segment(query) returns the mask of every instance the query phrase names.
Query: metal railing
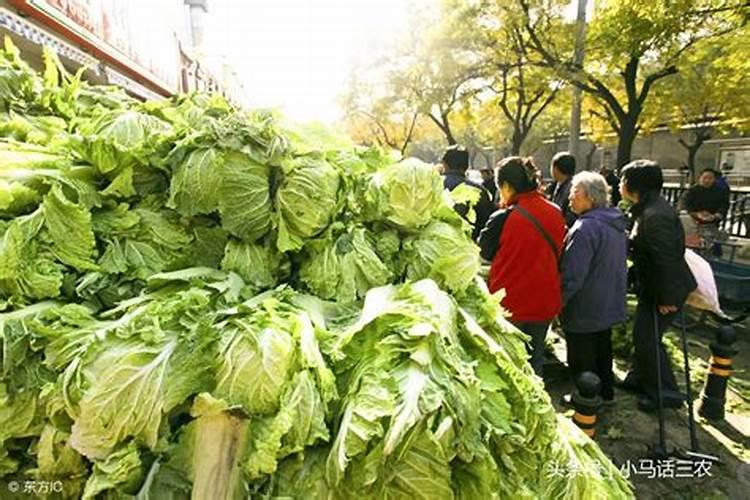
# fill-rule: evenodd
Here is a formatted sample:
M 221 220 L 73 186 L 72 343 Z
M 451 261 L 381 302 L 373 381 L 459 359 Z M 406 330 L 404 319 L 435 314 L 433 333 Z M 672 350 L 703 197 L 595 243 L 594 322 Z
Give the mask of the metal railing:
M 731 236 L 742 238 L 750 238 L 750 232 L 748 229 L 750 226 L 750 192 L 734 190 L 730 190 L 729 209 L 725 218 L 720 221 L 719 228 Z M 666 186 L 662 188 L 662 194 L 673 206 L 678 207 L 681 198 L 688 188 L 684 187 Z

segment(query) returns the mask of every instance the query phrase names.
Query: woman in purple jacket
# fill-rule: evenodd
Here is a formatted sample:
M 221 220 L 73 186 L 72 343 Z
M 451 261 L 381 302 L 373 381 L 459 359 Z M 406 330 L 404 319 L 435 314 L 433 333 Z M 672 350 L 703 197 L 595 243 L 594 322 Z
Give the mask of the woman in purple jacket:
M 608 207 L 609 187 L 604 177 L 594 172 L 581 172 L 573 178 L 569 198 L 571 209 L 578 217 L 568 234 L 561 266 L 563 306 L 560 318 L 567 344 L 568 366 L 574 378 L 584 371 L 594 372 L 600 377 L 602 384 L 601 395 L 606 403 L 614 399 L 614 378 L 612 368 L 611 326 L 626 321 L 627 252 L 626 220 L 618 209 Z

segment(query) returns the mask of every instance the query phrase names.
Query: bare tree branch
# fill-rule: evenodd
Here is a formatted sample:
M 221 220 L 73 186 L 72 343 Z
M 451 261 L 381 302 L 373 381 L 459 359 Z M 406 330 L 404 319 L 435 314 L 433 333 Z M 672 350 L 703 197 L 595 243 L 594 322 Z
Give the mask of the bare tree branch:
M 637 84 L 637 78 L 638 68 L 640 61 L 639 57 L 632 56 L 628 61 L 622 74 L 624 81 L 628 102 L 631 108 L 636 103 L 640 104 L 639 97 L 636 86 Z
M 518 84 L 516 94 L 517 92 L 516 108 L 514 114 L 514 123 L 521 125 L 523 124 L 521 119 L 523 110 L 526 104 L 526 89 L 524 69 L 523 67 L 518 67 L 517 72 Z
M 557 95 L 561 87 L 556 87 L 548 96 L 542 104 L 537 110 L 530 118 L 528 122 L 529 124 L 533 124 L 547 107 L 553 102 Z
M 612 129 L 619 133 L 619 124 L 609 108 L 605 105 L 602 105 L 602 109 L 605 111 L 605 115 L 595 110 L 591 110 L 591 114 L 605 121 L 609 124 Z
M 400 149 L 400 153 L 403 158 L 406 150 L 412 139 L 415 127 L 419 114 L 416 112 L 412 114 L 411 123 L 408 130 L 407 134 L 405 136 L 402 147 Z
M 642 106 L 646 99 L 654 83 L 659 80 L 668 76 L 679 73 L 676 66 L 669 66 L 657 72 L 648 75 L 643 84 L 640 94 L 637 98 L 638 105 Z
M 504 72 L 502 75 L 502 85 L 503 85 L 501 97 L 499 103 L 500 108 L 508 119 L 512 122 L 514 121 L 514 116 L 510 109 L 508 105 L 508 73 Z
M 373 114 L 367 111 L 360 109 L 354 111 L 363 115 L 370 119 L 371 123 L 375 125 L 382 135 L 385 144 L 394 149 L 397 149 L 397 147 L 391 139 L 385 126 L 380 120 L 380 119 Z

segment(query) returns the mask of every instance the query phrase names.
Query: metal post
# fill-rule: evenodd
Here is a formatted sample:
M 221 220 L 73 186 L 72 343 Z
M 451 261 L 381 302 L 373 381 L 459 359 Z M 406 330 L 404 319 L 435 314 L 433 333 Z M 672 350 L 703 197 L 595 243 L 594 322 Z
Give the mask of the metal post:
M 683 351 L 686 392 L 688 411 L 688 424 L 690 436 L 691 449 L 694 453 L 698 451 L 698 445 L 693 408 L 693 400 L 688 351 L 685 313 L 684 306 L 680 312 L 682 349 Z
M 188 6 L 189 10 L 191 41 L 194 49 L 202 47 L 204 40 L 204 16 L 208 11 L 207 0 L 184 0 L 184 4 Z
M 573 106 L 571 112 L 571 118 L 569 138 L 569 152 L 578 160 L 580 144 L 582 93 L 580 88 L 573 86 Z M 578 0 L 578 9 L 576 23 L 576 35 L 575 44 L 574 63 L 576 67 L 582 67 L 584 55 L 586 24 L 586 16 L 587 0 Z
M 657 306 L 653 305 L 653 322 L 654 348 L 656 363 L 657 401 L 657 412 L 659 427 L 658 440 L 658 444 L 654 447 L 653 452 L 654 456 L 661 458 L 666 457 L 668 454 L 666 447 L 665 419 L 664 414 L 662 389 L 661 356 L 662 347 L 659 329 L 659 323 Z

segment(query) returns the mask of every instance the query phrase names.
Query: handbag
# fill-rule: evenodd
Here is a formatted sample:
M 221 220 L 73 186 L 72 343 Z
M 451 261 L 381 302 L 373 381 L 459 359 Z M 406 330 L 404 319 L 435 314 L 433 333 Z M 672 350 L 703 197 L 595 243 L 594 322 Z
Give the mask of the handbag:
M 685 260 L 697 283 L 697 288 L 689 294 L 686 300 L 686 304 L 698 309 L 710 311 L 715 313 L 722 317 L 727 316 L 721 311 L 716 283 L 712 268 L 708 262 L 694 251 L 689 248 L 685 250 Z

